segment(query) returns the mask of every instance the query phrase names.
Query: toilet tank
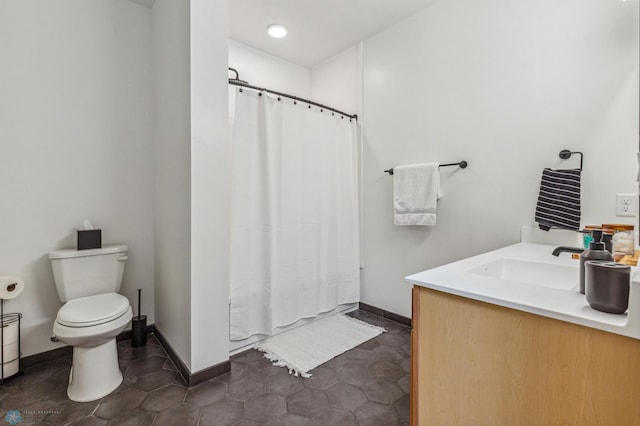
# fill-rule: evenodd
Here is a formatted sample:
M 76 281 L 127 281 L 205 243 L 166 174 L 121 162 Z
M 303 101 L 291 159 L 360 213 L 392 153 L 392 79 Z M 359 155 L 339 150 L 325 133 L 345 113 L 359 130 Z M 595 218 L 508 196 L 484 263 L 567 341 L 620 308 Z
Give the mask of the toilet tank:
M 128 247 L 124 245 L 114 245 L 96 249 L 80 250 L 70 249 L 56 250 L 49 253 L 49 258 L 51 262 L 55 282 L 59 298 L 63 302 L 82 297 L 106 293 L 119 292 L 121 286 L 125 262 L 127 258 Z

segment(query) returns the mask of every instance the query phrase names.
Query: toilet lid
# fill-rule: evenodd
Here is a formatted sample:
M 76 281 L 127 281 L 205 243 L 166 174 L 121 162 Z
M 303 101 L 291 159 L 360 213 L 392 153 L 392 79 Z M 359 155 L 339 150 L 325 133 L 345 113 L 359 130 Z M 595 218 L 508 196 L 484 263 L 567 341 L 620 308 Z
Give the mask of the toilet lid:
M 73 299 L 67 302 L 59 311 L 57 317 L 57 321 L 59 324 L 71 327 L 87 327 L 102 324 L 113 320 L 123 315 L 128 310 L 130 305 L 127 298 L 117 293 L 108 293 Z

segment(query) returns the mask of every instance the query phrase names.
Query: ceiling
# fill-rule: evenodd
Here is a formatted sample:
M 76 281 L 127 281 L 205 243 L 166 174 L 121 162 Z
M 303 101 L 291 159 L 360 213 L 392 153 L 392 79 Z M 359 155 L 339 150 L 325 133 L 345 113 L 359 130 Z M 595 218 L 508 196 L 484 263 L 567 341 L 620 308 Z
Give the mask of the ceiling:
M 435 0 L 228 0 L 229 12 L 229 35 L 231 39 L 246 45 L 304 67 L 310 68 L 397 23 L 429 5 Z M 273 39 L 266 34 L 267 26 L 274 23 L 284 24 L 290 32 L 284 39 Z M 129 0 L 151 9 L 156 0 Z
M 229 35 L 231 39 L 272 55 L 305 67 L 310 68 L 408 17 L 430 4 L 433 0 L 229 0 Z M 280 39 L 273 39 L 266 34 L 266 26 L 275 23 L 284 24 L 289 30 L 287 37 Z

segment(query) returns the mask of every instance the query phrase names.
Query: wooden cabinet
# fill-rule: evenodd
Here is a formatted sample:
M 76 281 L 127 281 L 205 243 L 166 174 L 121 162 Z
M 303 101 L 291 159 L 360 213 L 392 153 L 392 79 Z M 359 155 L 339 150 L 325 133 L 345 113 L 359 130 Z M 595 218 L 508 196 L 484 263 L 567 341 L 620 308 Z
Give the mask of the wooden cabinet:
M 544 426 L 549 425 L 640 425 L 640 340 L 630 338 L 416 286 L 413 291 L 411 425 L 513 426 L 520 425 Z

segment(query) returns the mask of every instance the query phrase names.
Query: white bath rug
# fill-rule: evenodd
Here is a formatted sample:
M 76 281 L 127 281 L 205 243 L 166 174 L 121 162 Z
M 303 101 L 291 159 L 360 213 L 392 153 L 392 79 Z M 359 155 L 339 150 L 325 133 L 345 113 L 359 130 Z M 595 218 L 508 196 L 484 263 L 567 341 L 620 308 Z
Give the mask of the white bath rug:
M 265 357 L 273 362 L 275 366 L 287 367 L 290 373 L 304 377 L 311 377 L 309 371 L 337 356 L 385 332 L 384 328 L 372 325 L 354 318 L 340 314 L 336 314 L 304 325 L 294 329 L 266 339 L 256 345 L 256 349 L 265 353 Z

